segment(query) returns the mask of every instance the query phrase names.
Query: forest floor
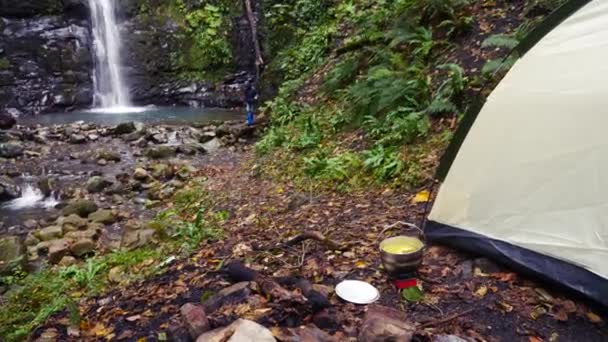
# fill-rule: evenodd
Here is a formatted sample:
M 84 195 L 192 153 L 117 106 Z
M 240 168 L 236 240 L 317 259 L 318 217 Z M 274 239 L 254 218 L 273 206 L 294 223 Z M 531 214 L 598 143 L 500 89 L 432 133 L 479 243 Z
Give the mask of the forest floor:
M 549 285 L 534 281 L 484 259 L 441 246 L 428 246 L 418 274 L 425 294 L 419 303 L 409 303 L 402 298 L 381 267 L 378 243 L 382 235 L 415 234 L 413 229 L 384 229 L 400 221 L 420 224 L 427 203 L 413 201 L 416 193 L 382 188 L 346 193 L 302 193 L 292 184 L 276 181 L 262 175 L 250 151 L 227 154 L 199 172 L 208 179 L 204 186 L 216 208 L 227 211 L 230 218 L 222 224 L 225 238 L 217 242 L 203 245 L 190 257 L 173 262 L 164 273 L 145 280 L 118 287 L 100 296 L 79 302 L 80 324 L 72 327 L 68 310 L 55 315 L 34 332 L 36 338 L 49 338 L 64 341 L 95 340 L 140 341 L 185 340 L 180 307 L 187 303 L 200 303 L 234 283 L 221 269 L 232 261 L 238 261 L 268 277 L 295 277 L 307 279 L 319 291 L 327 295 L 332 306 L 316 312 L 308 303 L 279 302 L 269 296 L 262 296 L 259 289 L 245 298 L 240 298 L 207 313 L 212 328 L 224 326 L 238 318 L 251 319 L 271 329 L 281 341 L 282 329 L 314 324 L 340 341 L 356 340 L 367 307 L 345 302 L 332 293 L 334 286 L 343 279 L 365 280 L 377 287 L 381 295 L 378 304 L 404 311 L 416 330 L 414 340 L 428 341 L 441 334 L 451 334 L 477 341 L 608 341 L 608 326 L 601 313 L 592 311 L 585 303 L 555 290 Z M 310 239 L 288 247 L 283 243 L 305 232 L 319 232 L 340 247 Z

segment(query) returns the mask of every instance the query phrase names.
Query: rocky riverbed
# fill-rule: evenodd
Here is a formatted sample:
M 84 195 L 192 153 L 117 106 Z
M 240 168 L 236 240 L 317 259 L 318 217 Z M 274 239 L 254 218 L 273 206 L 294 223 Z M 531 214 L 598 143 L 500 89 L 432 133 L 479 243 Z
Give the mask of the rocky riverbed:
M 244 143 L 254 135 L 254 129 L 239 122 L 215 122 L 190 126 L 148 125 L 132 122 L 123 123 L 116 126 L 106 126 L 81 122 L 64 125 L 42 126 L 23 126 L 6 124 L 0 132 L 0 272 L 19 263 L 30 268 L 46 263 L 59 264 L 70 264 L 87 255 L 112 250 L 138 247 L 152 239 L 157 232 L 143 224 L 155 215 L 155 205 L 171 196 L 183 186 L 185 180 L 195 177 L 199 169 L 209 165 L 238 149 L 246 148 Z

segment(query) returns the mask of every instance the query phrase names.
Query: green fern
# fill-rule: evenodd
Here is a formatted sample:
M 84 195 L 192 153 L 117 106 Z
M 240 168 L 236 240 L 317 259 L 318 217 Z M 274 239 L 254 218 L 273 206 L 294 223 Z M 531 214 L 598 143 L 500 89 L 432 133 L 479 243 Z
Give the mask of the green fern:
M 482 74 L 488 75 L 507 71 L 514 65 L 518 58 L 517 54 L 513 54 L 505 59 L 496 59 L 486 62 L 482 69 Z
M 488 48 L 493 47 L 500 48 L 513 49 L 519 44 L 519 40 L 512 35 L 504 34 L 496 34 L 487 38 L 482 42 L 481 47 L 484 48 Z

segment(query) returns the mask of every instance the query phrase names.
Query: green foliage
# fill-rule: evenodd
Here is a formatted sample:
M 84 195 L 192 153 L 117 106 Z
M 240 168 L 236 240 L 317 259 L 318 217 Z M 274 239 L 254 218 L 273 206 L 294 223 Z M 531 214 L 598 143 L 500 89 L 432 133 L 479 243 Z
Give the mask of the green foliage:
M 371 171 L 376 180 L 381 182 L 389 180 L 398 176 L 400 172 L 404 170 L 404 164 L 395 148 L 386 148 L 381 145 L 379 145 L 374 148 L 363 152 L 364 160 L 363 164 L 365 168 Z
M 484 65 L 482 69 L 482 73 L 486 75 L 490 75 L 494 74 L 501 73 L 508 71 L 515 63 L 519 57 L 514 53 L 504 59 L 496 59 L 488 61 Z
M 414 286 L 402 290 L 401 293 L 404 300 L 411 303 L 416 303 L 422 300 L 424 296 L 424 293 L 421 288 L 417 287 L 418 286 Z
M 209 69 L 215 67 L 221 67 L 230 64 L 232 56 L 228 38 L 230 27 L 227 22 L 227 9 L 207 3 L 202 9 L 198 9 L 187 13 L 185 17 L 187 25 L 187 30 L 194 38 L 194 45 L 195 49 L 191 49 L 192 55 L 190 57 L 197 61 L 197 67 L 203 70 Z
M 54 313 L 68 308 L 74 321 L 78 319 L 78 310 L 75 303 L 82 294 L 94 295 L 100 292 L 107 284 L 107 273 L 114 266 L 130 267 L 140 263 L 144 260 L 152 258 L 158 258 L 160 254 L 159 250 L 143 249 L 138 250 L 114 252 L 103 256 L 98 256 L 90 259 L 83 265 L 75 265 L 64 268 L 54 269 L 46 268 L 40 271 L 18 279 L 13 286 L 4 296 L 4 302 L 0 309 L 0 337 L 8 341 L 24 341 L 31 330 L 43 323 Z
M 481 47 L 484 48 L 494 47 L 501 48 L 509 49 L 509 50 L 514 48 L 519 44 L 519 40 L 512 35 L 504 34 L 496 34 L 490 36 L 483 41 Z
M 320 150 L 310 157 L 304 159 L 305 165 L 305 173 L 314 178 L 327 181 L 343 181 L 349 178 L 361 169 L 362 163 L 358 155 L 351 152 L 346 152 L 333 157 L 325 150 Z
M 225 220 L 223 214 L 217 215 L 219 214 L 209 215 L 207 208 L 200 208 L 197 213 L 193 221 L 189 222 L 182 222 L 178 227 L 173 237 L 183 242 L 183 246 L 185 247 L 187 252 L 191 252 L 205 240 L 210 241 L 215 241 L 220 239 L 223 235 L 223 231 L 217 226 L 216 221 L 221 220 Z

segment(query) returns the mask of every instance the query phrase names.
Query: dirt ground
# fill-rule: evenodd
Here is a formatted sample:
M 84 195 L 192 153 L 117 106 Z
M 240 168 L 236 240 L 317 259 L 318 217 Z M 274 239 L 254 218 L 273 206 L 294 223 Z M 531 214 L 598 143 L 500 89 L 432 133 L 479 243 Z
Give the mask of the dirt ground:
M 209 316 L 213 328 L 223 326 L 240 317 L 254 320 L 268 327 L 293 327 L 313 323 L 341 341 L 356 340 L 366 307 L 347 303 L 331 293 L 334 286 L 343 279 L 365 280 L 377 287 L 381 293 L 380 304 L 402 310 L 417 327 L 415 341 L 430 341 L 436 334 L 453 334 L 476 341 L 608 341 L 608 329 L 605 316 L 569 294 L 560 293 L 550 285 L 534 281 L 473 255 L 467 255 L 443 246 L 428 246 L 419 273 L 424 292 L 423 300 L 417 304 L 404 301 L 381 267 L 378 244 L 382 230 L 398 221 L 420 224 L 426 203 L 413 203 L 414 193 L 382 189 L 344 194 L 333 193 L 313 194 L 298 192 L 292 185 L 278 183 L 259 175 L 249 152 L 239 152 L 225 155 L 211 167 L 200 169 L 209 178 L 207 185 L 219 208 L 230 212 L 230 218 L 225 224 L 226 238 L 217 243 L 204 245 L 188 259 L 174 262 L 164 274 L 131 285 L 126 288 L 117 288 L 102 296 L 82 301 L 79 306 L 82 318 L 80 329 L 69 329 L 69 314 L 65 312 L 56 315 L 35 332 L 35 337 L 50 329 L 58 333 L 60 341 L 147 341 L 180 340 L 170 332 L 180 321 L 179 306 L 191 302 L 198 303 L 233 283 L 221 270 L 221 266 L 236 259 L 265 275 L 274 277 L 293 276 L 304 278 L 330 294 L 331 307 L 315 314 L 309 305 L 284 305 L 254 294 L 255 300 L 223 306 Z M 343 248 L 335 252 L 314 239 L 290 247 L 277 247 L 302 232 L 320 232 Z M 415 234 L 415 230 L 396 227 L 381 235 Z

